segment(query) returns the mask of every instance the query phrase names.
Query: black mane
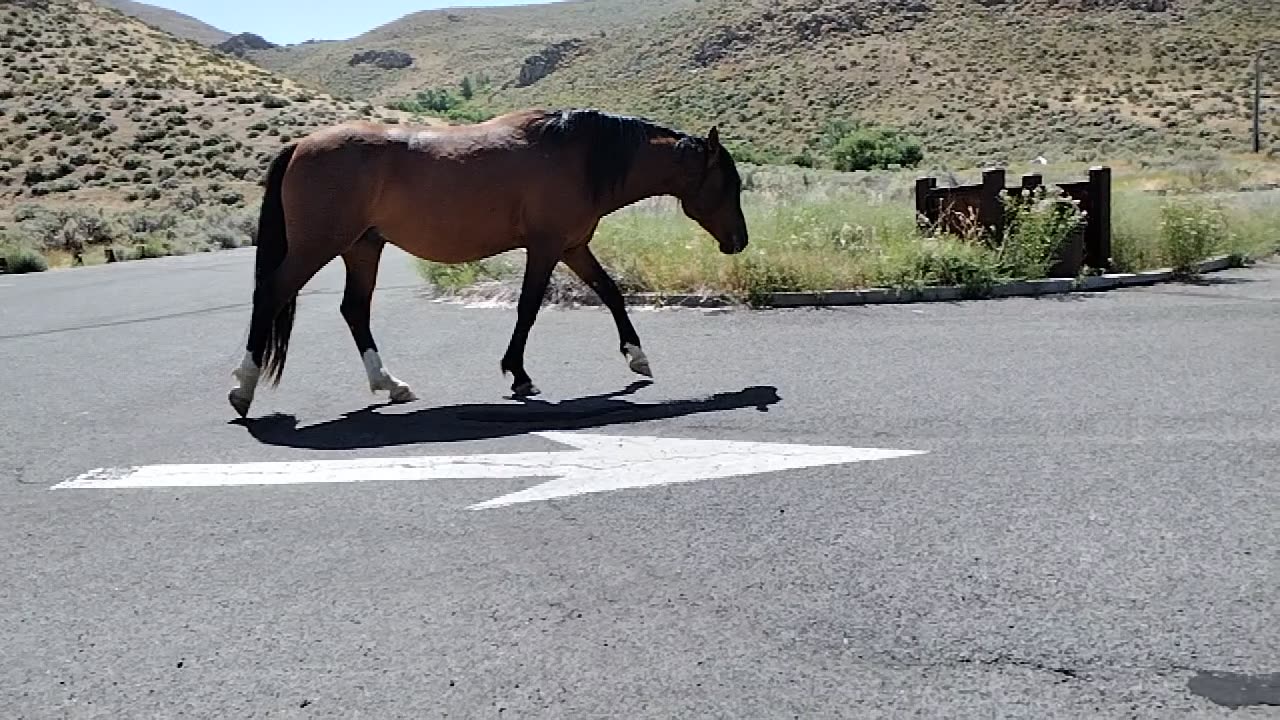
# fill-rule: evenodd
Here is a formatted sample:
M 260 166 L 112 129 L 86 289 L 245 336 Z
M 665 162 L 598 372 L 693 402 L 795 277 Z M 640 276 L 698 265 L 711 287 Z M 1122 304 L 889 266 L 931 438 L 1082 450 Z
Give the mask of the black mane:
M 630 171 L 636 153 L 644 144 L 657 137 L 667 137 L 682 141 L 694 140 L 686 134 L 641 118 L 614 114 L 592 109 L 569 109 L 543 112 L 527 126 L 528 137 L 537 141 L 565 143 L 580 139 L 587 140 L 588 146 L 585 172 L 593 200 L 597 200 L 606 192 L 614 190 L 624 182 Z

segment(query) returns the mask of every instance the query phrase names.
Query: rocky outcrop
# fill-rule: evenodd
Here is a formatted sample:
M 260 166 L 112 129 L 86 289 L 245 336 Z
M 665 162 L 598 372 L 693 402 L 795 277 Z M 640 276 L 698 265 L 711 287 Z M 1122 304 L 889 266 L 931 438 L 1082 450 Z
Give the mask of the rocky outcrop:
M 691 62 L 700 67 L 709 66 L 725 58 L 747 52 L 770 53 L 786 52 L 814 44 L 850 37 L 861 37 L 905 31 L 922 22 L 932 9 L 931 0 L 796 0 L 754 15 L 737 25 L 712 25 L 695 46 Z
M 535 83 L 554 72 L 560 65 L 580 50 L 584 44 L 580 38 L 572 38 L 548 46 L 541 51 L 525 59 L 519 73 L 516 83 L 516 87 L 526 87 Z
M 401 69 L 409 67 L 413 64 L 414 60 L 412 56 L 402 51 L 394 50 L 369 50 L 354 54 L 348 64 L 354 66 L 362 64 L 369 64 L 385 70 Z
M 240 57 L 244 57 L 251 51 L 269 50 L 279 46 L 270 42 L 258 35 L 251 33 L 242 33 L 232 37 L 225 41 L 214 46 L 214 49 L 226 53 Z
M 739 29 L 725 26 L 719 26 L 713 30 L 711 34 L 698 43 L 694 50 L 693 62 L 700 67 L 707 67 L 734 53 L 750 44 L 752 37 L 749 33 Z

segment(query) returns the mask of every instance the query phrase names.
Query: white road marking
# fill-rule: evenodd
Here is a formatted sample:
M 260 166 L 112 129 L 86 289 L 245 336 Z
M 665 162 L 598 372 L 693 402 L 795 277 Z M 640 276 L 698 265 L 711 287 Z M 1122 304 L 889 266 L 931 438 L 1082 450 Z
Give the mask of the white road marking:
M 926 451 L 733 441 L 698 440 L 643 436 L 632 437 L 543 431 L 534 435 L 576 448 L 576 450 L 459 456 L 439 456 L 221 464 L 167 464 L 122 468 L 97 468 L 54 486 L 50 489 L 127 489 L 406 481 L 538 477 L 554 478 L 523 490 L 474 505 L 469 509 L 485 509 L 592 493 L 692 482 L 753 474 L 921 455 Z

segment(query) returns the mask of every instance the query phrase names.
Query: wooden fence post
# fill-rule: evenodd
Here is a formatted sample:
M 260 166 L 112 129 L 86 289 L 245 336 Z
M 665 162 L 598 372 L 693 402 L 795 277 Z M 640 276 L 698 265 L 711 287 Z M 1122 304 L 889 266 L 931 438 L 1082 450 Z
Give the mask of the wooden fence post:
M 1023 175 L 1021 181 L 1021 188 L 1028 191 L 1033 191 L 1041 186 L 1043 182 L 1042 174 L 1036 173 L 1029 173 Z
M 982 190 L 979 213 L 979 220 L 984 231 L 992 233 L 992 241 L 999 242 L 1003 236 L 1004 225 L 1003 208 L 1001 194 L 1005 190 L 1006 174 L 1004 168 L 989 168 L 982 173 Z
M 932 214 L 929 200 L 931 192 L 936 188 L 937 180 L 933 177 L 921 177 L 916 180 L 915 187 L 915 207 L 917 227 L 921 230 L 926 230 L 938 220 Z
M 1085 263 L 1091 267 L 1106 270 L 1112 270 L 1111 184 L 1111 169 L 1106 166 L 1097 166 L 1089 169 L 1089 185 L 1090 215 L 1087 219 L 1088 232 Z

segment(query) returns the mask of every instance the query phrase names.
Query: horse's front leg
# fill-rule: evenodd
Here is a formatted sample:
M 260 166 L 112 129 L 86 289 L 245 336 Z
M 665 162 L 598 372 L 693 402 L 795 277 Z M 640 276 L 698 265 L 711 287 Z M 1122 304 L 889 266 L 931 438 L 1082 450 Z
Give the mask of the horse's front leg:
M 512 392 L 516 397 L 526 397 L 536 395 L 540 392 L 524 369 L 524 352 L 528 337 L 544 298 L 552 273 L 560 258 L 553 252 L 531 244 L 526 252 L 526 264 L 517 311 L 517 321 L 506 352 L 501 360 L 501 369 L 504 374 L 510 373 L 513 377 Z
M 639 337 L 631 322 L 627 313 L 623 296 L 619 288 L 591 251 L 586 244 L 566 251 L 564 262 L 575 274 L 595 292 L 612 314 L 618 332 L 621 352 L 628 361 L 629 367 L 633 372 L 652 378 L 652 373 L 648 360 L 642 349 Z

